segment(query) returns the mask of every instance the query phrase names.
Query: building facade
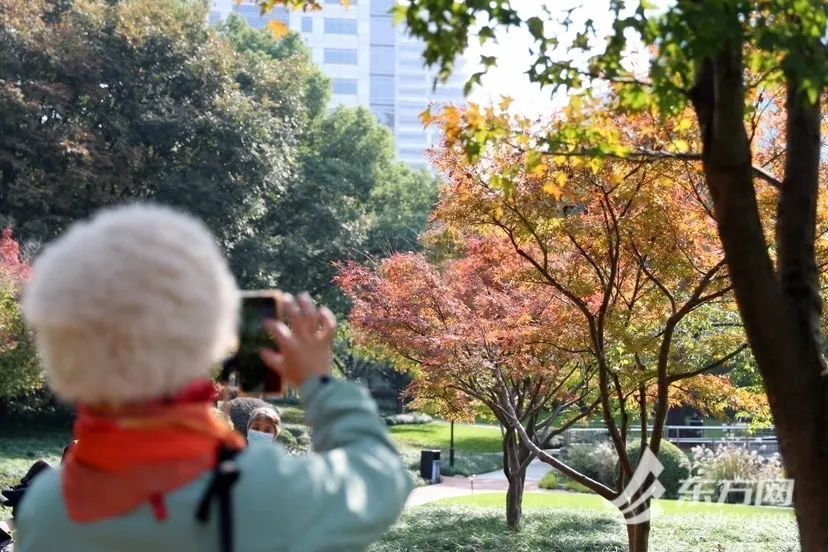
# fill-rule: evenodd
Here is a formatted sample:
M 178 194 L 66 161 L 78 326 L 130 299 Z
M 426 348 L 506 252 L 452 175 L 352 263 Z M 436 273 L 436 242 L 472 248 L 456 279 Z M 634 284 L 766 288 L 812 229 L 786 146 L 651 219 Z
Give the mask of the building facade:
M 216 23 L 225 19 L 232 13 L 240 14 L 253 28 L 265 28 L 272 19 L 281 21 L 304 38 L 312 53 L 313 60 L 332 80 L 334 105 L 369 107 L 381 123 L 394 131 L 398 157 L 413 166 L 426 166 L 426 150 L 434 144 L 437 137 L 434 129 L 423 129 L 419 116 L 429 105 L 445 103 L 461 104 L 464 100 L 462 90 L 465 77 L 462 63 L 458 63 L 458 69 L 449 82 L 433 87 L 435 72 L 424 67 L 422 57 L 423 43 L 407 36 L 401 26 L 394 27 L 391 12 L 396 0 L 352 0 L 348 8 L 343 7 L 340 0 L 323 0 L 324 8 L 318 12 L 290 12 L 279 6 L 272 13 L 261 15 L 258 5 L 249 0 L 214 0 L 209 21 Z

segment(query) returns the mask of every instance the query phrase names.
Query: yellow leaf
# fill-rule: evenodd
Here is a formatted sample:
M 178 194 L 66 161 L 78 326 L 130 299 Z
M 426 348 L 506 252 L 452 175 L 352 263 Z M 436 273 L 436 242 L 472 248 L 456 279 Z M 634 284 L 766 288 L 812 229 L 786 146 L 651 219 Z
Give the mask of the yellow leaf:
M 511 97 L 507 96 L 502 96 L 499 106 L 502 112 L 503 111 L 507 111 L 514 100 Z
M 676 127 L 677 131 L 681 132 L 689 130 L 692 126 L 692 120 L 686 117 L 681 119 Z
M 674 141 L 674 144 L 677 152 L 687 152 L 690 150 L 690 146 L 688 142 L 682 139 L 678 139 Z
M 352 0 L 341 0 L 341 3 L 343 7 L 347 10 L 349 7 L 350 9 L 351 1 Z
M 530 138 L 529 135 L 525 134 L 519 134 L 516 139 L 518 144 L 523 147 L 528 147 L 530 142 Z
M 540 162 L 530 170 L 530 174 L 541 177 L 545 174 L 548 168 L 544 162 Z
M 286 24 L 280 21 L 276 20 L 272 20 L 267 23 L 267 28 L 275 39 L 278 40 L 282 38 L 288 34 L 289 30 Z
M 561 191 L 557 184 L 549 182 L 543 186 L 543 191 L 548 194 L 551 195 L 557 199 L 560 199 L 561 195 Z
M 434 121 L 435 117 L 431 111 L 431 107 L 430 106 L 418 115 L 424 127 L 427 127 Z
M 555 180 L 558 186 L 561 187 L 565 186 L 568 181 L 568 176 L 565 172 L 560 172 L 556 175 Z

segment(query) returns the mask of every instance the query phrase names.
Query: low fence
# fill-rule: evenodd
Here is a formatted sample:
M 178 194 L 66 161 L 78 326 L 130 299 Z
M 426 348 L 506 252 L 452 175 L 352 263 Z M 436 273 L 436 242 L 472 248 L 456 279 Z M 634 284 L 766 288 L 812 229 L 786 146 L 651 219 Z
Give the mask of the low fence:
M 720 444 L 737 444 L 764 455 L 769 455 L 779 452 L 778 443 L 774 428 L 754 428 L 746 424 L 733 424 L 716 426 L 704 425 L 669 425 L 664 427 L 662 435 L 666 439 L 683 449 L 689 449 L 696 446 L 706 446 L 712 448 Z M 607 428 L 571 428 L 564 433 L 564 445 L 587 443 L 596 443 L 610 440 Z M 630 428 L 630 439 L 640 436 L 641 426 Z M 653 428 L 649 426 L 648 431 L 652 432 Z

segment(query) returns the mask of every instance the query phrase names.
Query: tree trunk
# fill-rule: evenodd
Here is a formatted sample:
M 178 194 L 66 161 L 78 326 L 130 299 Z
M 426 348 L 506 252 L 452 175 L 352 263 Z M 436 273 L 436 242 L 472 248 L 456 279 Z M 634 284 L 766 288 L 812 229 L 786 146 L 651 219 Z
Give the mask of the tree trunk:
M 507 427 L 504 434 L 503 443 L 503 470 L 508 482 L 506 511 L 507 525 L 512 531 L 520 531 L 522 519 L 522 503 L 527 466 L 533 455 L 527 446 L 525 446 L 520 438 L 516 433 L 515 429 Z
M 650 523 L 649 521 L 642 523 L 633 525 L 629 524 L 627 526 L 629 552 L 647 552 L 649 543 Z
M 697 84 L 692 96 L 702 133 L 704 170 L 714 204 L 718 227 L 737 301 L 749 342 L 765 384 L 787 473 L 794 480 L 795 490 L 794 500 L 802 548 L 806 552 L 828 552 L 828 478 L 823 467 L 828 463 L 828 425 L 826 421 L 827 389 L 818 326 L 814 321 L 819 315 L 818 291 L 815 287 L 812 230 L 807 228 L 813 221 L 818 182 L 814 168 L 819 160 L 819 111 L 817 106 L 802 106 L 797 90 L 791 89 L 788 96 L 788 137 L 785 179 L 781 188 L 777 227 L 778 275 L 770 258 L 761 224 L 752 175 L 752 159 L 743 121 L 745 97 L 743 85 L 742 44 L 725 42 L 718 54 L 700 63 Z
M 513 474 L 508 480 L 509 483 L 506 500 L 507 518 L 507 526 L 514 531 L 520 531 L 522 519 L 522 503 L 524 488 L 526 470 L 524 469 L 517 474 Z

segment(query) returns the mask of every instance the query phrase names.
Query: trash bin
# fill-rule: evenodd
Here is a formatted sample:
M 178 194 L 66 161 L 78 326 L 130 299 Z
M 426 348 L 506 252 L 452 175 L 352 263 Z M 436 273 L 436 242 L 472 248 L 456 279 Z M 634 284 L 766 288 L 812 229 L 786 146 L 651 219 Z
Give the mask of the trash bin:
M 420 473 L 421 477 L 433 484 L 440 482 L 440 462 L 441 450 L 422 450 L 421 452 Z

